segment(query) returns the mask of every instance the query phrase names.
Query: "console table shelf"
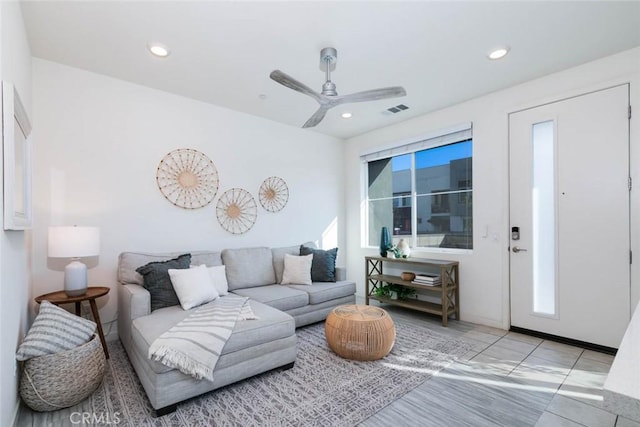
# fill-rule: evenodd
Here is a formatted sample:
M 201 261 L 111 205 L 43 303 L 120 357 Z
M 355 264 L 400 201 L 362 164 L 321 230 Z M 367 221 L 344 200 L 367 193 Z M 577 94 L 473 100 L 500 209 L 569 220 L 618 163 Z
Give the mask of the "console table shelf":
M 447 326 L 449 316 L 453 314 L 459 321 L 459 263 L 455 261 L 438 260 L 418 258 L 397 259 L 372 256 L 366 256 L 365 260 L 366 278 L 366 302 L 368 306 L 371 299 L 390 304 L 442 316 L 442 326 Z M 384 263 L 392 264 L 396 267 L 401 268 L 409 267 L 416 270 L 417 274 L 435 269 L 439 270 L 441 284 L 437 286 L 432 286 L 417 284 L 401 279 L 400 276 L 384 274 L 383 267 Z M 414 299 L 393 299 L 386 297 L 376 296 L 375 291 L 386 284 L 393 284 L 421 291 L 432 293 L 440 298 L 440 304 Z

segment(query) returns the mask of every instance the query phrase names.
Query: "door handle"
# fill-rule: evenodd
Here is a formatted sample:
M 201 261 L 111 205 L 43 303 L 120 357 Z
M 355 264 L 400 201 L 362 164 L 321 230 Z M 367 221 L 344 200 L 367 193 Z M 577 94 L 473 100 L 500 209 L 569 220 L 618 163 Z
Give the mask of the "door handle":
M 528 250 L 526 249 L 520 248 L 516 246 L 515 245 L 512 249 L 512 250 L 514 253 L 525 252 Z

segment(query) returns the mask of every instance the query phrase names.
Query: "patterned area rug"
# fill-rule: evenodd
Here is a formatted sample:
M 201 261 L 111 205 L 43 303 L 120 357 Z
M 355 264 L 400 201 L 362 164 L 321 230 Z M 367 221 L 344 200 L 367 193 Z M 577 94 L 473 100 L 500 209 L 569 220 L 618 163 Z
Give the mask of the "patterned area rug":
M 110 357 L 104 383 L 88 400 L 77 406 L 77 412 L 91 412 L 121 426 L 354 426 L 427 380 L 436 372 L 444 368 L 459 356 L 470 350 L 470 346 L 463 342 L 438 335 L 426 328 L 396 322 L 397 338 L 392 352 L 381 360 L 370 362 L 349 361 L 336 355 L 326 345 L 323 322 L 298 329 L 298 354 L 294 368 L 286 371 L 278 370 L 248 379 L 179 404 L 176 412 L 155 419 L 145 393 L 119 341 L 109 343 Z M 41 424 L 35 418 L 50 416 L 46 414 L 33 414 L 35 424 Z M 54 417 L 59 420 L 65 416 L 60 412 Z M 69 414 L 73 413 L 75 408 L 68 408 Z

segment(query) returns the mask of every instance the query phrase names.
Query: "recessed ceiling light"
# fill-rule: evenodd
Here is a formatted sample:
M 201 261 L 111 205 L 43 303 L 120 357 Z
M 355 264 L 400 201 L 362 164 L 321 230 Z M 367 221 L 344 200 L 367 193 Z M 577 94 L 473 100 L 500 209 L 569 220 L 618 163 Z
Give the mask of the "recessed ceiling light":
M 348 112 L 345 112 L 341 114 L 341 117 L 344 119 L 348 119 L 352 117 L 352 113 Z
M 488 53 L 488 58 L 492 60 L 495 60 L 500 59 L 507 55 L 509 51 L 509 47 L 502 47 L 494 49 Z
M 170 50 L 165 46 L 161 44 L 157 43 L 152 43 L 148 45 L 148 47 L 149 51 L 154 55 L 158 57 L 166 57 L 170 54 Z

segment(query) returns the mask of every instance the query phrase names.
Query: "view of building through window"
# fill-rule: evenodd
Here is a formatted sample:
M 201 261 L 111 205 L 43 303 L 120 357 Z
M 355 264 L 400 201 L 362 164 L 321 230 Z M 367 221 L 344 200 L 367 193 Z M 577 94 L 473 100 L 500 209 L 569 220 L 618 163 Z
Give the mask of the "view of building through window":
M 369 235 L 368 242 L 370 246 L 378 246 L 381 227 L 386 226 L 392 231 L 394 244 L 402 237 L 414 247 L 427 247 L 473 249 L 472 228 L 472 139 L 383 159 L 368 162 L 368 213 Z

